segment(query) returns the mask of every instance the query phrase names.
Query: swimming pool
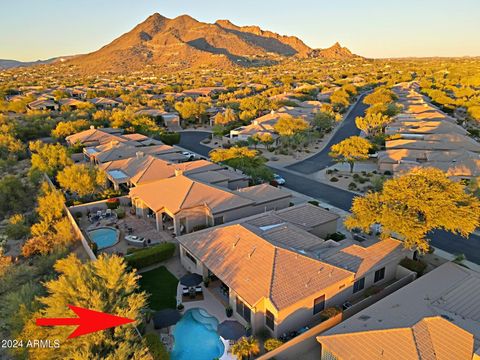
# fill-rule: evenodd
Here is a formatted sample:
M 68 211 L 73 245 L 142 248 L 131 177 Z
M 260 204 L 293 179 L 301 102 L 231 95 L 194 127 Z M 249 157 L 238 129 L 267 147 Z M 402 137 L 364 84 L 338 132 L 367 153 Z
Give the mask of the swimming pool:
M 112 228 L 99 228 L 94 230 L 88 231 L 88 234 L 91 240 L 97 244 L 99 250 L 115 245 L 118 241 L 118 237 L 117 230 Z
M 187 311 L 175 327 L 173 333 L 175 341 L 173 350 L 171 356 L 171 360 L 210 360 L 221 357 L 224 353 L 225 347 L 217 332 L 218 323 L 217 319 L 204 310 L 199 308 L 195 308 Z

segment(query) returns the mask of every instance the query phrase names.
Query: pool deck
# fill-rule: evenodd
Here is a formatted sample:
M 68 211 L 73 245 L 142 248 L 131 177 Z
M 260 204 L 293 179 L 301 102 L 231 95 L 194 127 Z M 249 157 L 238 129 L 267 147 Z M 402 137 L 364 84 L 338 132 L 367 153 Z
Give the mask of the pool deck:
M 233 316 L 229 318 L 226 315 L 225 310 L 225 306 L 213 295 L 211 291 L 202 284 L 203 294 L 203 300 L 184 302 L 184 313 L 190 309 L 196 308 L 200 308 L 206 310 L 209 314 L 213 316 L 221 323 L 226 320 L 236 320 Z M 237 357 L 230 353 L 230 346 L 229 341 L 224 339 L 220 337 L 225 346 L 225 350 L 224 354 L 220 358 L 220 360 L 237 360 Z M 177 290 L 177 304 L 182 303 L 182 292 L 183 286 L 179 282 Z
M 126 254 L 128 248 L 135 247 L 125 241 L 125 236 L 129 234 L 126 231 L 127 227 L 132 229 L 132 234 L 147 239 L 151 239 L 151 245 L 167 242 L 175 242 L 172 232 L 166 231 L 157 231 L 154 224 L 151 220 L 143 218 L 138 218 L 137 216 L 130 214 L 128 208 L 124 219 L 105 219 L 93 224 L 90 223 L 85 217 L 81 219 L 79 224 L 81 228 L 86 232 L 104 227 L 117 228 L 120 232 L 118 243 L 110 247 L 100 250 L 100 252 L 111 254 Z

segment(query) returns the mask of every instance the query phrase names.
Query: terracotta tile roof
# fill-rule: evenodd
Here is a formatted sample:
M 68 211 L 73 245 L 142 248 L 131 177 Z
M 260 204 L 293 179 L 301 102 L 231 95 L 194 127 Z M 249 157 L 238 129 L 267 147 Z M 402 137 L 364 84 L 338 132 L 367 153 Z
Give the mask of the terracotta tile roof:
M 317 337 L 317 339 L 322 345 L 322 351 L 328 351 L 339 360 L 414 360 L 418 359 L 416 347 L 411 329 L 394 329 L 374 331 L 370 331 Z
M 254 201 L 241 196 L 232 191 L 218 188 L 214 186 L 190 179 L 182 174 L 171 178 L 156 181 L 141 185 L 130 190 L 130 196 L 133 198 L 138 198 L 145 202 L 153 211 L 157 212 L 165 208 L 174 214 L 183 209 L 201 206 L 207 206 L 211 209 L 212 213 L 217 213 L 228 210 L 254 204 Z
M 95 143 L 102 144 L 113 140 L 120 141 L 127 141 L 127 139 L 123 139 L 121 135 L 123 130 L 119 129 L 103 128 L 95 129 L 97 128 L 91 128 L 80 132 L 66 137 L 67 141 L 72 144 L 78 142 L 86 144 L 91 143 Z
M 281 198 L 291 197 L 291 193 L 287 191 L 274 187 L 268 184 L 259 184 L 261 185 L 252 186 L 239 189 L 236 191 L 244 197 L 254 200 L 258 204 L 259 204 L 277 199 L 283 199 Z
M 386 360 L 390 359 L 421 360 L 471 360 L 473 352 L 473 335 L 441 317 L 428 317 L 421 320 L 410 328 L 397 328 L 381 330 L 364 331 L 333 335 L 320 336 L 316 338 L 322 345 L 323 349 L 333 354 L 339 360 L 353 359 L 358 360 Z
M 340 216 L 334 213 L 312 204 L 307 203 L 301 205 L 285 208 L 287 209 L 280 210 L 275 214 L 286 221 L 287 221 L 306 228 L 311 228 L 333 221 L 337 220 Z
M 360 278 L 374 269 L 379 269 L 386 265 L 394 258 L 401 258 L 407 255 L 409 251 L 404 249 L 401 241 L 389 238 L 376 242 L 375 244 L 365 247 L 355 244 L 343 248 L 325 256 L 319 255 L 323 260 L 335 265 L 356 272 L 356 278 Z
M 251 306 L 264 298 L 268 298 L 278 310 L 285 308 L 310 296 L 317 294 L 327 287 L 339 282 L 352 278 L 352 273 L 309 257 L 273 244 L 262 237 L 244 224 L 233 224 L 208 229 L 177 237 L 178 241 L 226 284 Z

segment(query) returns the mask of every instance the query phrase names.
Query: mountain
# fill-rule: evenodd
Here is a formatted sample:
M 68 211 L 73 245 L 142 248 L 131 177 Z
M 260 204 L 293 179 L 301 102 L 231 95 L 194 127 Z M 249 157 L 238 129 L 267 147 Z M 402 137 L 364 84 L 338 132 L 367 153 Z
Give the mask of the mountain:
M 67 56 L 65 57 L 55 57 L 50 59 L 44 60 L 40 60 L 28 62 L 17 61 L 17 60 L 0 59 L 0 69 L 5 69 L 21 67 L 27 67 L 37 65 L 49 64 L 66 61 L 67 60 L 74 57 L 75 56 Z
M 256 26 L 247 26 L 241 27 L 233 24 L 227 20 L 219 20 L 213 24 L 201 22 L 187 15 L 183 15 L 173 19 L 166 18 L 156 12 L 129 32 L 124 34 L 109 44 L 94 52 L 74 58 L 69 63 L 78 66 L 80 70 L 88 72 L 96 72 L 109 71 L 117 73 L 122 73 L 141 70 L 148 66 L 173 70 L 204 67 L 226 68 L 235 66 L 268 65 L 282 60 L 287 57 L 305 57 L 313 55 L 322 57 L 339 56 L 346 53 L 349 58 L 352 54 L 345 48 L 336 49 L 313 50 L 299 39 L 292 36 L 283 36 L 269 31 L 265 31 Z
M 348 48 L 342 46 L 337 42 L 332 46 L 325 49 L 318 49 L 312 50 L 309 54 L 310 57 L 314 57 L 330 59 L 343 59 L 360 58 L 360 56 L 352 53 Z

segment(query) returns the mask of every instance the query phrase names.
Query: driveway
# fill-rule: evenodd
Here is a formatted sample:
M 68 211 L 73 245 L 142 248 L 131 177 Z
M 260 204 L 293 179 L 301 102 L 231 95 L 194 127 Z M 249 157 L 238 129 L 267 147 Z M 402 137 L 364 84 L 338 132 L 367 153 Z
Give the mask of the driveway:
M 369 106 L 362 103 L 363 99 L 367 94 L 363 94 L 351 109 L 336 132 L 322 150 L 318 153 L 304 160 L 288 166 L 286 167 L 290 170 L 305 174 L 310 174 L 324 169 L 335 164 L 329 154 L 331 146 L 338 143 L 351 136 L 358 135 L 360 131 L 355 124 L 355 118 L 358 116 L 364 116 L 365 112 L 368 107 Z

